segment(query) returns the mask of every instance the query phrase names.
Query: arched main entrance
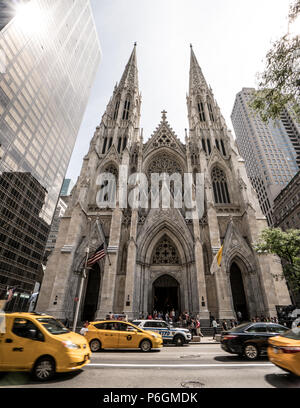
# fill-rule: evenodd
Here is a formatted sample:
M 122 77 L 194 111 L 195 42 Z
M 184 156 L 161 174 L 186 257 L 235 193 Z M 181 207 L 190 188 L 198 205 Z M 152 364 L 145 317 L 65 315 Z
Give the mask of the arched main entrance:
M 82 321 L 94 321 L 95 315 L 97 309 L 101 277 L 100 268 L 98 264 L 94 264 L 92 268 L 89 271 L 84 303 L 83 307 L 82 316 Z
M 246 297 L 244 287 L 242 275 L 241 271 L 238 265 L 234 262 L 233 262 L 230 269 L 230 280 L 232 295 L 233 304 L 236 315 L 239 310 L 242 314 L 242 320 L 249 320 L 249 315 Z
M 168 275 L 163 275 L 157 279 L 153 284 L 153 310 L 164 313 L 168 312 L 174 308 L 174 310 L 180 312 L 180 286 L 176 279 Z

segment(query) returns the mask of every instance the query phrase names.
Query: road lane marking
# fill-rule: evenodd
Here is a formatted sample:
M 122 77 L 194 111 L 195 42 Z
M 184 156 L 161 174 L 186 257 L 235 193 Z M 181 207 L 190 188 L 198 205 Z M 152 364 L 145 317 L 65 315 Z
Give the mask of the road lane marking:
M 167 367 L 167 368 L 202 367 L 272 367 L 270 366 L 276 367 L 271 363 L 263 363 L 259 364 L 259 363 L 232 364 L 226 364 L 228 363 L 222 364 L 223 363 L 217 364 L 124 364 L 102 363 L 91 363 L 85 366 L 88 367 L 117 367 L 140 368 L 138 367 L 145 368 L 149 368 L 153 367 L 158 368 L 158 367 L 162 368 Z

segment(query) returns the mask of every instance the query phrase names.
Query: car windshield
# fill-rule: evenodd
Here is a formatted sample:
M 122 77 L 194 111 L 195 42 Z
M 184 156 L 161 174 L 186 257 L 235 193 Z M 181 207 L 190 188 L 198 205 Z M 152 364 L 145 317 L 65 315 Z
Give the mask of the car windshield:
M 295 327 L 283 334 L 281 334 L 281 337 L 283 337 L 296 340 L 300 340 L 300 327 Z
M 248 323 L 244 323 L 237 326 L 231 329 L 230 328 L 230 332 L 239 332 L 246 328 L 248 325 L 249 327 L 249 321 Z
M 56 335 L 68 333 L 70 332 L 61 322 L 55 319 L 51 318 L 41 318 L 36 320 L 43 325 L 47 331 L 54 335 Z

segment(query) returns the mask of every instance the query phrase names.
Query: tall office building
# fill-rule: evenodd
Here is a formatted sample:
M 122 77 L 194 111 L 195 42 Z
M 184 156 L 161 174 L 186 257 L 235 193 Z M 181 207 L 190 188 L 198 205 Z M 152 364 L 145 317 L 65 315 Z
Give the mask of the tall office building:
M 72 180 L 70 179 L 65 179 L 62 186 L 61 193 L 60 191 L 60 196 L 69 196 L 71 193 L 71 191 L 74 186 L 74 184 Z
M 0 0 L 0 30 L 1 30 L 15 17 L 17 8 L 20 4 L 23 4 L 31 0 Z
M 245 161 L 247 174 L 253 186 L 257 193 L 261 208 L 268 221 L 269 226 L 274 224 L 272 213 L 273 204 L 275 198 L 294 176 L 300 167 L 300 129 L 299 125 L 290 114 L 288 109 L 284 109 L 279 120 L 273 121 L 271 120 L 267 123 L 263 122 L 253 111 L 249 106 L 254 90 L 253 88 L 244 88 L 237 94 L 231 117 L 236 136 L 236 140 L 239 150 Z
M 1 236 L 0 249 L 0 292 L 5 290 L 9 286 L 17 286 L 20 294 L 29 294 L 42 277 L 41 264 L 52 218 L 89 96 L 91 87 L 100 61 L 100 46 L 89 0 L 31 0 L 23 3 L 21 8 L 15 6 L 15 2 L 9 2 L 15 15 L 0 32 L 0 48 L 5 57 L 0 76 L 0 142 L 2 151 L 0 165 L 0 232 Z M 18 309 L 18 301 L 13 307 Z

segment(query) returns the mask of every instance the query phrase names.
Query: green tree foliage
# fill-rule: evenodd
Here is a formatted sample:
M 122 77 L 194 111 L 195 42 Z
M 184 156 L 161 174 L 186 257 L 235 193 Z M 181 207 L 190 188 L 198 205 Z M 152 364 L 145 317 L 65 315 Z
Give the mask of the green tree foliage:
M 300 229 L 283 231 L 279 228 L 266 228 L 261 233 L 257 242 L 253 248 L 259 253 L 269 253 L 278 255 L 282 261 L 284 276 L 288 282 L 290 287 L 294 293 L 300 292 Z
M 266 64 L 265 71 L 259 75 L 259 89 L 255 93 L 250 105 L 261 117 L 266 122 L 270 119 L 275 119 L 279 118 L 281 112 L 288 102 L 291 107 L 297 119 L 300 120 L 300 34 L 292 35 L 288 33 L 281 38 L 273 43 L 271 50 L 266 54 Z M 290 7 L 289 14 L 289 26 L 292 26 L 296 19 L 300 17 L 300 0 L 294 0 Z

